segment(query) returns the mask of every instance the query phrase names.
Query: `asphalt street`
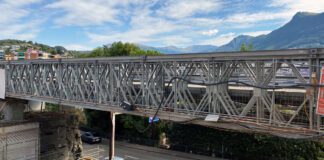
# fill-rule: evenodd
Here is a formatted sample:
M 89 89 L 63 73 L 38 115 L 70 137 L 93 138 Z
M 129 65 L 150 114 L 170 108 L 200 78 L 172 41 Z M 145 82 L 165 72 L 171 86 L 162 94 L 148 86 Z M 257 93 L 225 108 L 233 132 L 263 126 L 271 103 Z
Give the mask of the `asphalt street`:
M 169 150 L 139 145 L 122 142 L 117 141 L 116 144 L 115 148 L 116 156 L 124 159 L 125 160 L 221 160 L 220 158 L 216 158 L 205 156 L 196 155 L 192 154 L 175 151 L 171 151 Z M 96 158 L 99 158 L 99 160 L 104 160 L 107 156 L 108 158 L 109 145 L 107 140 L 102 140 L 104 141 L 100 144 L 83 144 L 84 149 L 84 155 L 89 155 Z

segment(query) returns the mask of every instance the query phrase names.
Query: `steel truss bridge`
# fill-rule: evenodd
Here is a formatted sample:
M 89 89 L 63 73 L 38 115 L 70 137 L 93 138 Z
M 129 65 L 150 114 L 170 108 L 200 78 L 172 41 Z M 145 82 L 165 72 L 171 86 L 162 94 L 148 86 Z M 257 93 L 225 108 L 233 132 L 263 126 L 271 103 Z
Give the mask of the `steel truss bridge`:
M 158 118 L 184 123 L 192 123 L 222 129 L 249 132 L 266 133 L 285 137 L 298 138 L 321 137 L 323 129 L 323 118 L 316 114 L 317 94 L 318 88 L 310 85 L 317 85 L 320 75 L 321 64 L 324 60 L 324 49 L 298 49 L 291 50 L 215 53 L 188 54 L 134 57 L 121 57 L 78 59 L 7 61 L 0 61 L 0 68 L 6 69 L 6 97 L 11 98 L 42 101 L 57 104 L 143 116 L 152 116 L 159 108 Z M 205 121 L 206 115 L 218 115 L 220 119 L 216 122 Z M 128 102 L 137 108 L 134 110 L 126 110 L 120 105 L 124 102 Z

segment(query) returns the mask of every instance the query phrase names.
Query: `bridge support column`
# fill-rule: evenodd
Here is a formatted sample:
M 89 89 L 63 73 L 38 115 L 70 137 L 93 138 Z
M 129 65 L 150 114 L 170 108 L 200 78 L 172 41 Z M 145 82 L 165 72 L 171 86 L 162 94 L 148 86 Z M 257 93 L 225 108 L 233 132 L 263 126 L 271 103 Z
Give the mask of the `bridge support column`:
M 18 121 L 23 120 L 24 116 L 24 113 L 26 102 L 27 101 L 23 100 L 11 99 L 6 101 L 1 101 L 0 104 L 0 109 L 2 110 L 3 116 L 4 116 L 2 120 L 7 121 Z
M 114 160 L 115 154 L 115 119 L 116 113 L 114 112 L 110 112 L 110 119 L 111 127 L 110 131 L 111 129 L 110 140 L 109 155 L 109 160 Z
M 43 107 L 44 109 L 44 102 L 38 101 L 34 101 L 30 100 L 29 102 L 28 100 L 28 104 L 32 112 L 33 111 L 41 111 L 42 109 Z

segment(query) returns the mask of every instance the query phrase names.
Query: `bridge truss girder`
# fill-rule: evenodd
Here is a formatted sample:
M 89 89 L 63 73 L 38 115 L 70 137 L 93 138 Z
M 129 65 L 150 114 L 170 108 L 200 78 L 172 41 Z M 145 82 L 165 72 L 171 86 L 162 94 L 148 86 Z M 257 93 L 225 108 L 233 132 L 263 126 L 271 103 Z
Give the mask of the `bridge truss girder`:
M 168 117 L 180 117 L 186 119 L 204 118 L 207 114 L 216 114 L 221 116 L 220 121 L 225 121 L 237 123 L 244 123 L 284 129 L 290 128 L 317 132 L 321 132 L 322 123 L 321 117 L 314 114 L 316 99 L 316 89 L 310 94 L 310 88 L 300 88 L 304 97 L 288 104 L 280 101 L 277 94 L 286 91 L 280 91 L 242 86 L 232 83 L 205 86 L 189 84 L 184 80 L 173 80 L 169 88 L 166 84 L 174 77 L 180 77 L 193 82 L 215 83 L 227 81 L 238 81 L 257 86 L 285 85 L 287 79 L 292 80 L 296 83 L 309 84 L 311 80 L 311 74 L 315 73 L 319 78 L 319 69 L 323 51 L 319 49 L 306 50 L 291 50 L 275 51 L 228 53 L 196 54 L 149 57 L 130 57 L 83 59 L 19 61 L 0 62 L 0 68 L 6 68 L 6 93 L 8 97 L 39 100 L 101 110 L 117 110 L 121 112 L 138 115 L 153 113 L 162 102 L 160 114 L 169 115 Z M 241 91 L 229 89 L 233 86 L 248 90 L 252 94 L 246 101 L 241 100 L 247 95 L 233 97 L 232 92 Z M 135 112 L 123 111 L 120 105 L 124 100 L 138 107 Z M 308 69 L 307 74 L 301 73 Z M 281 75 L 287 70 L 287 75 Z M 166 98 L 161 102 L 163 96 Z

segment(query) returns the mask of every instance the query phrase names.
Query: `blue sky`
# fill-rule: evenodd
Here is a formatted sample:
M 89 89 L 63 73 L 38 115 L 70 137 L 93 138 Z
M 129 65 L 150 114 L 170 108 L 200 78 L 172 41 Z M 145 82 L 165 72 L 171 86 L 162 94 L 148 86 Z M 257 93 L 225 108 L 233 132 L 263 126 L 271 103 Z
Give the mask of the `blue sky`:
M 62 45 L 69 49 L 78 50 L 89 50 L 101 45 L 119 41 L 138 43 L 153 46 L 164 46 L 173 45 L 182 47 L 190 45 L 203 44 L 209 44 L 219 46 L 227 43 L 236 36 L 244 34 L 254 36 L 266 34 L 288 22 L 297 11 L 319 12 L 324 12 L 324 0 L 55 0 L 0 0 L 0 39 L 13 39 L 30 40 L 35 41 L 53 46 L 58 45 Z

